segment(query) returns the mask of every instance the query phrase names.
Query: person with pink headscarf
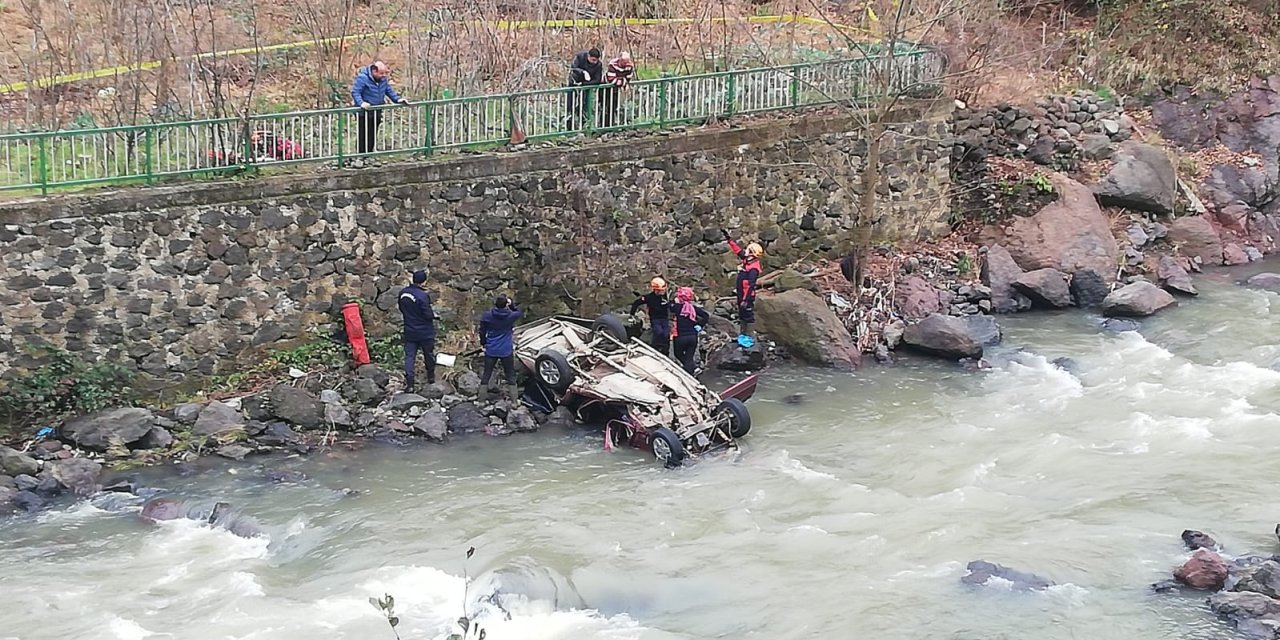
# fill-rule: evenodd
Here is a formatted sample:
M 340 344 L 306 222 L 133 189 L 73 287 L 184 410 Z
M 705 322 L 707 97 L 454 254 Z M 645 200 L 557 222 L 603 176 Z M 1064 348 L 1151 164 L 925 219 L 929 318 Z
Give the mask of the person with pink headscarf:
M 671 314 L 674 319 L 672 336 L 675 356 L 690 375 L 696 374 L 696 357 L 699 335 L 710 320 L 709 312 L 694 303 L 694 291 L 688 287 L 680 287 L 677 291 L 675 300 L 670 305 Z

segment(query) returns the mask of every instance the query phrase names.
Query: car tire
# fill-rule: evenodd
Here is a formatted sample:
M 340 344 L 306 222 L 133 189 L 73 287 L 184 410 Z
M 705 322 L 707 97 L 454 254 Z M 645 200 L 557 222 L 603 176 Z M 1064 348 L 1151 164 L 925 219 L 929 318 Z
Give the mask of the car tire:
M 730 436 L 736 439 L 746 436 L 751 428 L 751 415 L 744 402 L 735 398 L 729 398 L 720 403 L 713 412 L 713 416 L 717 417 L 723 414 L 728 414 Z
M 566 356 L 557 351 L 550 350 L 540 353 L 534 362 L 534 378 L 544 387 L 558 394 L 567 391 L 574 381 L 576 376 Z
M 686 456 L 686 451 L 679 437 L 670 429 L 663 426 L 653 431 L 650 442 L 650 447 L 656 458 L 661 461 L 668 467 L 675 467 L 680 465 Z
M 608 334 L 622 344 L 627 344 L 630 340 L 626 327 L 620 318 L 613 314 L 606 313 L 598 317 L 593 323 L 591 327 L 592 332 Z

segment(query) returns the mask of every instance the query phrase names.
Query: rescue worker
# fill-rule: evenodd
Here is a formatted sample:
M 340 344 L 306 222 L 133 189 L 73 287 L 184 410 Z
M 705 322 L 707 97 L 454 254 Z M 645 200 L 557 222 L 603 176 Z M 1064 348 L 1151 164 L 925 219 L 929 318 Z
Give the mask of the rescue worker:
M 757 290 L 757 283 L 762 271 L 760 259 L 763 253 L 762 245 L 753 242 L 743 248 L 735 242 L 726 230 L 721 229 L 722 234 L 728 243 L 730 249 L 741 261 L 735 284 L 735 295 L 738 307 L 740 335 L 739 341 L 743 342 L 743 337 L 751 338 L 751 325 L 755 322 L 754 306 Z
M 514 366 L 514 329 L 516 322 L 525 314 L 506 295 L 499 295 L 494 302 L 494 307 L 484 313 L 479 323 L 478 332 L 484 351 L 484 365 L 481 381 L 481 386 L 489 389 L 491 393 L 497 388 L 489 386 L 497 364 L 501 363 L 504 379 L 510 390 L 509 398 L 513 403 L 518 398 Z
M 400 291 L 398 298 L 398 306 L 403 318 L 403 336 L 405 352 L 404 366 L 406 390 L 412 391 L 415 383 L 416 354 L 421 350 L 426 360 L 427 384 L 434 384 L 436 364 L 434 350 L 436 334 L 435 319 L 431 297 L 425 286 L 427 275 L 425 271 L 420 270 L 413 272 L 411 284 Z
M 670 301 L 667 296 L 667 284 L 662 277 L 654 277 L 650 282 L 650 294 L 636 294 L 637 298 L 630 307 L 630 313 L 634 316 L 641 306 L 645 306 L 650 322 L 651 339 L 650 343 L 653 348 L 664 355 L 670 357 L 670 314 L 669 307 Z
M 695 375 L 697 370 L 696 359 L 699 335 L 710 320 L 709 313 L 703 308 L 694 304 L 694 291 L 688 287 L 682 287 L 677 290 L 675 301 L 670 303 L 669 308 L 674 317 L 673 345 L 676 358 L 690 375 Z

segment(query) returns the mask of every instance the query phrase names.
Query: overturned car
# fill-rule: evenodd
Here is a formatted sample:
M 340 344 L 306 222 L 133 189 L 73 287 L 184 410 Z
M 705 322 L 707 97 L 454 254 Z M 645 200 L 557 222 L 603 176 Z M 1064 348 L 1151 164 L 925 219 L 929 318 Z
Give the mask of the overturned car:
M 605 448 L 627 445 L 648 450 L 668 466 L 677 466 L 687 459 L 738 446 L 736 441 L 751 430 L 751 416 L 744 402 L 754 393 L 758 379 L 754 374 L 717 395 L 671 360 L 630 334 L 620 318 L 607 314 L 594 321 L 558 315 L 520 327 L 515 334 L 515 356 L 531 374 L 544 402 L 535 402 L 548 410 L 559 404 L 574 410 L 581 419 L 605 423 Z

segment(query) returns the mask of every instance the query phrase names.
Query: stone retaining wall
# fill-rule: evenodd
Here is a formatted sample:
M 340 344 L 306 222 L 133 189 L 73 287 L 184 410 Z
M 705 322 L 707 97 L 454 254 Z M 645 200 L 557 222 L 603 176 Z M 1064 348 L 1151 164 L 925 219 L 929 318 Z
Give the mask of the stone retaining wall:
M 0 204 L 0 373 L 36 365 L 26 346 L 49 343 L 86 356 L 99 355 L 135 366 L 162 384 L 238 368 L 259 349 L 304 336 L 308 328 L 329 322 L 343 303 L 361 299 L 371 333 L 395 331 L 395 295 L 413 268 L 426 267 L 451 328 L 467 327 L 498 291 L 511 293 L 535 314 L 571 311 L 587 315 L 623 303 L 655 273 L 698 288 L 703 299 L 728 291 L 734 265 L 717 230 L 725 226 L 744 239 L 760 239 L 773 266 L 838 252 L 846 248 L 857 207 L 859 158 L 866 145 L 848 114 L 813 114 L 800 119 L 755 121 L 742 126 L 609 140 L 575 148 L 555 148 L 458 158 L 353 171 L 79 195 Z M 886 168 L 878 194 L 886 205 L 876 231 L 885 238 L 914 237 L 946 225 L 950 135 L 948 105 L 922 104 L 902 108 L 885 149 Z

